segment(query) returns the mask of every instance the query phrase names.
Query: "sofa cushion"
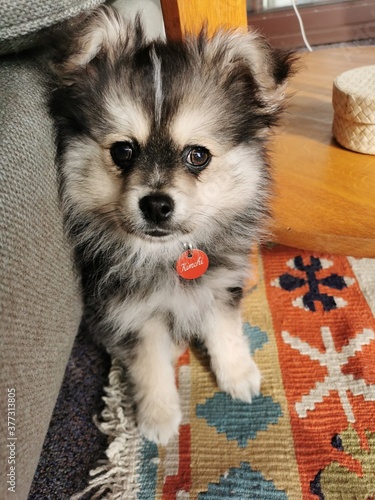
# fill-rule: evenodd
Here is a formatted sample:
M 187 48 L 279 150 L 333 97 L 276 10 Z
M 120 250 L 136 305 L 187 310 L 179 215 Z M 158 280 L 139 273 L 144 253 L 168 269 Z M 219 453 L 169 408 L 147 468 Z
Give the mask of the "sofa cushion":
M 72 17 L 103 2 L 103 0 L 2 0 L 1 4 L 0 27 L 0 54 L 22 50 L 37 45 L 40 40 L 40 34 L 44 29 L 49 27 L 64 20 Z
M 45 72 L 40 60 L 30 57 L 30 53 L 23 53 L 16 57 L 7 56 L 0 59 L 0 308 L 0 384 L 1 394 L 6 397 L 7 389 L 14 389 L 16 394 L 16 499 L 26 499 L 61 383 L 74 338 L 79 326 L 82 310 L 80 295 L 74 274 L 70 249 L 63 235 L 62 218 L 59 208 L 52 121 L 48 114 L 46 103 Z M 10 498 L 12 494 L 7 495 L 7 484 L 5 480 L 0 483 L 0 499 Z M 0 450 L 0 462 L 7 467 L 7 449 L 3 445 Z M 1 436 L 8 437 L 7 425 L 3 417 Z

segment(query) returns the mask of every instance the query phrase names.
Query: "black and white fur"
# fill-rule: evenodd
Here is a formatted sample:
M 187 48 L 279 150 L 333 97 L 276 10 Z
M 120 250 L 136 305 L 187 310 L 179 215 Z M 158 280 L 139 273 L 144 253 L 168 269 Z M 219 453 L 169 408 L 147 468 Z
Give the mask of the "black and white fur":
M 82 278 L 87 320 L 94 336 L 113 355 L 121 358 L 128 371 L 133 386 L 140 430 L 144 436 L 163 445 L 178 432 L 181 416 L 173 366 L 180 346 L 197 337 L 207 346 L 219 387 L 235 398 L 249 402 L 260 390 L 261 375 L 250 355 L 248 342 L 242 332 L 240 305 L 243 284 L 249 270 L 248 255 L 266 220 L 270 180 L 270 172 L 265 148 L 271 125 L 275 124 L 283 107 L 285 82 L 291 67 L 291 55 L 271 49 L 265 40 L 256 33 L 218 31 L 211 39 L 203 32 L 182 42 L 146 41 L 139 20 L 134 25 L 125 21 L 114 8 L 106 6 L 78 19 L 75 30 L 61 29 L 65 51 L 60 59 L 54 61 L 55 87 L 50 101 L 57 128 L 62 207 Z M 202 277 L 190 281 L 180 278 L 175 270 L 176 262 L 188 245 L 204 251 L 209 257 L 210 267 Z

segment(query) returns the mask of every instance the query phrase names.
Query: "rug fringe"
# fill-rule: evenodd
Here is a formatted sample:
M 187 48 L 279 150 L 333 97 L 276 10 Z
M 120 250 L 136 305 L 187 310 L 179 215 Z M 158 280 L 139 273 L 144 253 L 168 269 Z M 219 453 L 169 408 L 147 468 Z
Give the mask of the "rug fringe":
M 78 500 L 88 493 L 96 490 L 91 499 L 97 499 L 101 498 L 109 500 L 136 500 L 139 489 L 138 480 L 138 454 L 141 444 L 141 437 L 137 428 L 131 400 L 128 396 L 128 388 L 124 376 L 124 371 L 119 359 L 113 359 L 109 377 L 109 385 L 105 389 L 103 400 L 106 405 L 101 414 L 99 419 L 95 416 L 94 421 L 100 431 L 109 437 L 109 445 L 106 451 L 106 459 L 100 461 L 97 468 L 90 472 L 91 479 L 87 488 L 71 497 L 71 500 Z

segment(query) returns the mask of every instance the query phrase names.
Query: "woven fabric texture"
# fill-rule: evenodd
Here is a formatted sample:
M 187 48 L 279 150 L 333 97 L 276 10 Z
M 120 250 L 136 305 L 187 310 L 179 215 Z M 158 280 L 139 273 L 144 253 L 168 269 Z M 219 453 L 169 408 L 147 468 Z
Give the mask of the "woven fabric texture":
M 106 462 L 102 461 L 91 477 L 91 498 L 153 500 L 228 500 L 367 500 L 375 496 L 375 319 L 373 313 L 375 306 L 375 286 L 374 261 L 313 253 L 280 246 L 266 250 L 253 260 L 254 280 L 250 283 L 243 304 L 243 328 L 250 341 L 251 351 L 263 374 L 262 393 L 249 404 L 234 400 L 218 389 L 209 367 L 209 359 L 203 347 L 190 348 L 179 359 L 176 373 L 183 413 L 179 436 L 166 447 L 160 447 L 139 438 L 134 429 L 134 416 L 126 391 L 126 384 L 119 374 L 119 364 L 114 360 L 100 428 L 109 438 Z M 102 496 L 94 496 L 100 487 Z M 132 450 L 132 457 L 127 456 L 127 449 Z
M 357 152 L 375 155 L 375 124 L 364 124 L 344 119 L 342 116 L 335 113 L 332 126 L 332 131 L 333 135 L 339 144 L 347 149 Z
M 1 402 L 5 409 L 6 388 L 14 388 L 16 393 L 16 462 L 17 494 L 7 493 L 7 484 L 3 476 L 0 485 L 0 498 L 26 499 L 37 464 L 40 452 L 63 376 L 73 341 L 78 329 L 81 312 L 80 298 L 75 282 L 69 250 L 63 236 L 61 216 L 58 205 L 52 124 L 47 111 L 45 100 L 44 71 L 39 61 L 21 56 L 2 60 L 0 68 L 0 246 L 0 310 Z M 9 437 L 5 415 L 1 412 L 0 432 L 2 437 Z M 1 445 L 0 458 L 3 472 L 7 470 L 7 449 Z
M 375 65 L 371 66 L 360 67 L 343 73 L 335 79 L 333 87 L 333 106 L 336 113 L 346 119 L 360 123 L 367 124 L 375 124 Z
M 47 28 L 57 23 L 75 16 L 87 9 L 93 8 L 103 2 L 103 0 L 35 0 L 31 1 L 25 0 L 2 0 L 1 4 L 0 27 L 0 54 L 6 53 L 27 48 L 35 44 L 38 40 L 34 35 L 40 30 Z
M 332 102 L 334 110 L 334 116 L 332 130 L 333 135 L 340 144 L 346 148 L 355 151 L 368 154 L 375 154 L 375 66 L 367 66 L 354 69 L 343 73 L 336 78 L 333 85 Z

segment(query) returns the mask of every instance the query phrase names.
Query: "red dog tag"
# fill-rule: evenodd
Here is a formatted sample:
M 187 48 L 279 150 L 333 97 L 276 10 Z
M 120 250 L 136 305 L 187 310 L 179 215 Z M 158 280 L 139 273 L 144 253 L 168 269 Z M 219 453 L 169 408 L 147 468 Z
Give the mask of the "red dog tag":
M 190 280 L 195 279 L 201 277 L 205 273 L 207 269 L 209 264 L 209 260 L 207 255 L 202 251 L 198 249 L 189 249 L 182 254 L 177 261 L 176 265 L 176 269 L 179 276 L 185 279 Z

